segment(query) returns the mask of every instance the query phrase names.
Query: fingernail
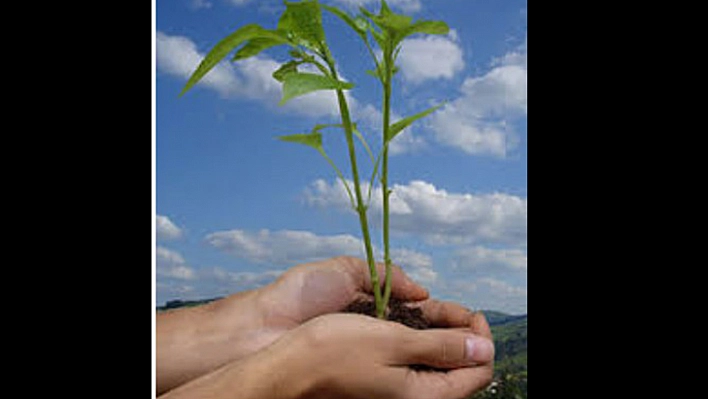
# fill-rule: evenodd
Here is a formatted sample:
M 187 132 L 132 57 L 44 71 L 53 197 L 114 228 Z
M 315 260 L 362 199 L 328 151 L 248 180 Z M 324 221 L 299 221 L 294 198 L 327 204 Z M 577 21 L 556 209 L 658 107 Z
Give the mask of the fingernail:
M 492 341 L 485 338 L 474 336 L 467 337 L 465 342 L 466 346 L 466 357 L 468 362 L 475 363 L 487 363 L 492 361 L 494 357 L 494 346 Z

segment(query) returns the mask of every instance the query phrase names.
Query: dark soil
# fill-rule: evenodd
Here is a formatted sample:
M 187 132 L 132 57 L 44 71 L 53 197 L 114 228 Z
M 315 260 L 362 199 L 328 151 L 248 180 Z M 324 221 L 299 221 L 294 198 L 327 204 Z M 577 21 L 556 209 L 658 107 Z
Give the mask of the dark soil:
M 430 325 L 423 315 L 422 311 L 418 308 L 406 306 L 406 302 L 394 298 L 390 298 L 388 307 L 387 320 L 401 323 L 409 327 L 416 329 L 429 329 Z M 372 317 L 376 317 L 375 301 L 371 300 L 358 300 L 349 304 L 343 311 L 347 313 L 354 313 L 367 315 Z
M 422 309 L 406 306 L 406 302 L 390 297 L 386 319 L 390 321 L 397 322 L 418 330 L 427 329 L 431 328 L 430 323 L 425 318 L 421 310 Z M 374 300 L 358 300 L 349 304 L 343 311 L 347 313 L 354 313 L 367 315 L 372 317 L 376 317 L 376 309 Z M 410 368 L 417 371 L 434 371 L 445 372 L 445 370 L 438 369 L 425 365 L 411 365 Z

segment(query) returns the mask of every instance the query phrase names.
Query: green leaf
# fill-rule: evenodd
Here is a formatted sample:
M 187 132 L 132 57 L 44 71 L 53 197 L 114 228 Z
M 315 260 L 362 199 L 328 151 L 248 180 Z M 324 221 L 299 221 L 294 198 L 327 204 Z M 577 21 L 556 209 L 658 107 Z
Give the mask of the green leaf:
M 393 138 L 403 130 L 411 125 L 415 121 L 424 117 L 430 114 L 446 104 L 446 101 L 440 104 L 421 112 L 398 121 L 393 124 L 389 126 L 388 136 L 386 139 L 386 143 L 390 142 Z
M 297 73 L 297 66 L 304 61 L 290 61 L 281 65 L 279 69 L 275 71 L 272 75 L 274 79 L 278 80 L 279 82 L 283 82 L 286 75 L 290 73 Z
M 441 35 L 445 35 L 449 33 L 449 26 L 445 22 L 441 21 L 430 21 L 424 20 L 422 21 L 417 21 L 414 23 L 404 31 L 404 37 L 406 37 L 416 33 L 431 34 Z
M 352 206 L 354 207 L 354 197 L 345 178 L 340 170 L 329 156 L 325 152 L 322 145 L 322 134 L 318 132 L 324 128 L 338 125 L 316 125 L 312 130 L 312 132 L 307 134 L 296 134 L 277 137 L 282 141 L 289 142 L 305 145 L 316 149 L 326 160 L 335 171 L 338 177 L 344 186 L 348 194 Z
M 258 54 L 264 50 L 275 46 L 288 43 L 286 38 L 279 36 L 275 36 L 271 37 L 260 37 L 252 39 L 241 48 L 236 53 L 232 60 L 233 61 L 249 58 Z
M 367 19 L 360 15 L 354 18 L 354 23 L 364 34 L 365 35 L 368 30 L 370 25 Z
M 357 18 L 355 19 L 345 12 L 334 6 L 324 5 L 323 3 L 322 7 L 326 10 L 330 12 L 335 15 L 341 19 L 348 25 L 365 41 L 367 40 L 367 33 L 368 23 L 365 19 L 361 18 Z
M 325 34 L 322 25 L 322 16 L 320 6 L 317 1 L 289 2 L 285 1 L 286 9 L 278 22 L 277 29 L 286 33 L 289 39 L 294 42 L 307 48 L 321 52 L 324 52 L 325 46 Z
M 390 31 L 391 33 L 395 33 L 402 32 L 411 27 L 412 17 L 400 14 L 396 14 L 391 12 L 383 16 L 379 16 L 376 22 L 382 29 Z
M 315 59 L 312 55 L 308 54 L 304 51 L 299 48 L 294 48 L 294 49 L 289 52 L 289 53 L 294 59 L 298 59 L 303 61 L 304 62 L 311 62 L 315 61 Z
M 256 24 L 250 24 L 240 28 L 236 31 L 220 41 L 210 50 L 190 77 L 180 94 L 180 97 L 189 90 L 198 82 L 232 50 L 248 40 L 263 36 L 272 37 L 273 32 L 267 30 Z
M 382 39 L 389 38 L 394 39 L 394 45 L 397 44 L 395 39 L 405 30 L 411 26 L 412 21 L 412 17 L 405 15 L 392 12 L 385 1 L 382 1 L 380 11 L 378 15 L 374 15 L 370 12 L 362 7 L 360 7 L 360 11 L 373 22 L 377 26 L 381 29 L 378 39 L 374 33 L 375 38 L 383 50 L 385 46 L 382 43 Z M 373 34 L 375 31 L 371 30 Z
M 377 31 L 372 25 L 369 30 L 382 51 L 387 52 L 386 48 L 387 49 L 389 45 L 388 42 L 388 34 L 383 32 Z
M 322 129 L 334 127 L 340 128 L 344 128 L 342 124 L 318 124 L 313 127 L 312 132 L 318 132 L 322 130 Z
M 375 69 L 377 70 L 367 70 L 364 72 L 380 80 L 382 80 L 382 78 L 379 73 L 379 69 Z
M 361 13 L 370 19 L 374 20 L 373 19 L 377 16 L 375 15 L 362 6 L 360 6 L 359 9 Z
M 379 13 L 381 16 L 393 14 L 389 7 L 386 1 L 384 0 L 382 0 L 381 3 L 380 13 Z
M 360 7 L 361 12 L 380 28 L 381 32 L 377 32 L 371 29 L 373 35 L 382 50 L 391 49 L 399 44 L 407 37 L 415 33 L 434 34 L 446 34 L 450 31 L 448 25 L 442 21 L 425 21 L 427 20 L 413 22 L 412 17 L 406 15 L 394 13 L 385 1 L 381 3 L 381 9 L 378 15 L 373 14 L 362 7 Z
M 377 68 L 374 70 L 366 70 L 365 72 L 368 74 L 377 78 L 382 82 L 384 81 L 385 73 L 384 69 L 385 67 L 383 60 L 382 61 L 377 63 Z
M 291 135 L 279 136 L 278 139 L 282 141 L 296 143 L 309 146 L 315 149 L 320 150 L 322 147 L 322 133 L 309 133 L 307 134 L 295 134 Z
M 335 90 L 340 89 L 344 90 L 353 88 L 354 84 L 336 80 L 328 76 L 310 73 L 286 73 L 283 79 L 283 96 L 279 104 L 282 105 L 291 99 L 318 90 L 327 90 L 331 89 Z

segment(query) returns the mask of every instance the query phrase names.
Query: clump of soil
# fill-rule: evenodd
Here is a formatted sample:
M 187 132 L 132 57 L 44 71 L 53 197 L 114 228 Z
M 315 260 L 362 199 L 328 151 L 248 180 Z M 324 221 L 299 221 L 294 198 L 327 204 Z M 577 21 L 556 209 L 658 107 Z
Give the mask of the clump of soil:
M 390 321 L 398 322 L 414 329 L 427 329 L 431 327 L 429 323 L 424 316 L 421 309 L 407 306 L 405 302 L 395 298 L 390 298 L 386 315 L 386 319 Z M 347 313 L 354 313 L 367 315 L 372 317 L 376 317 L 376 309 L 374 300 L 358 300 L 349 304 L 343 311 Z
M 420 308 L 406 306 L 406 302 L 400 300 L 395 298 L 390 298 L 385 319 L 403 324 L 411 328 L 420 330 L 433 328 L 423 314 Z M 349 304 L 343 311 L 347 313 L 353 313 L 367 315 L 372 317 L 376 317 L 376 308 L 374 300 L 358 300 Z M 431 371 L 446 372 L 446 370 L 439 369 L 424 365 L 411 365 L 410 368 L 417 371 Z

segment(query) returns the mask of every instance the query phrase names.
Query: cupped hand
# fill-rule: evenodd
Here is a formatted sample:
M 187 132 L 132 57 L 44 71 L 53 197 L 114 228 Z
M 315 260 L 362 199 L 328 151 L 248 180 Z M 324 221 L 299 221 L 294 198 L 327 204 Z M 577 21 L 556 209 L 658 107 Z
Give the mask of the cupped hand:
M 242 359 L 270 345 L 289 331 L 318 316 L 341 311 L 351 302 L 359 298 L 371 297 L 371 281 L 367 263 L 361 259 L 350 257 L 339 257 L 321 261 L 298 265 L 285 272 L 273 283 L 256 290 L 238 293 L 200 307 L 182 309 L 157 315 L 157 393 L 164 392 L 227 363 Z M 392 265 L 392 296 L 407 301 L 417 303 L 434 327 L 469 328 L 474 319 L 469 311 L 456 304 L 428 299 L 428 292 L 408 278 L 398 266 Z M 377 264 L 380 281 L 384 281 L 384 264 Z
M 368 264 L 360 258 L 342 256 L 320 261 L 297 265 L 284 272 L 276 281 L 257 290 L 245 305 L 243 296 L 238 294 L 227 297 L 214 304 L 215 318 L 233 321 L 234 340 L 231 344 L 232 358 L 242 357 L 259 350 L 276 340 L 288 331 L 317 316 L 341 311 L 354 300 L 371 296 L 371 282 Z M 421 301 L 428 298 L 428 292 L 405 275 L 399 266 L 392 265 L 392 296 L 407 301 Z M 384 265 L 380 263 L 376 265 L 382 282 L 384 279 Z
M 448 329 L 414 330 L 397 323 L 351 314 L 335 314 L 322 316 L 304 324 L 268 349 L 277 357 L 283 360 L 291 374 L 282 383 L 296 387 L 296 398 L 319 399 L 337 398 L 348 399 L 368 399 L 372 398 L 411 399 L 419 398 L 456 399 L 464 398 L 488 385 L 492 378 L 493 370 L 494 347 L 488 325 L 481 315 L 469 316 L 470 328 Z M 414 371 L 409 365 L 426 365 L 446 371 Z M 433 319 L 434 324 L 449 324 L 449 319 Z
M 267 324 L 273 325 L 294 327 L 312 318 L 322 315 L 341 311 L 354 300 L 362 298 L 371 297 L 372 291 L 371 279 L 368 265 L 363 259 L 343 256 L 322 261 L 298 265 L 288 270 L 276 281 L 261 292 L 261 299 Z M 428 292 L 409 278 L 398 265 L 392 265 L 392 296 L 405 301 L 421 301 L 428 298 Z M 377 263 L 377 270 L 382 287 L 385 274 L 384 263 Z
M 301 264 L 291 268 L 280 276 L 275 282 L 258 290 L 247 312 L 244 312 L 243 301 L 239 295 L 228 297 L 220 304 L 219 318 L 241 320 L 235 331 L 235 340 L 232 344 L 233 358 L 245 356 L 257 351 L 275 341 L 288 331 L 315 317 L 341 311 L 354 300 L 365 298 L 372 298 L 371 280 L 368 265 L 363 259 L 353 257 L 343 256 L 316 262 Z M 392 265 L 392 296 L 421 307 L 424 315 L 433 327 L 456 328 L 471 328 L 477 317 L 467 309 L 453 302 L 445 302 L 429 299 L 428 291 L 411 280 L 398 265 Z M 380 281 L 384 281 L 385 268 L 383 263 L 376 263 Z M 245 316 L 248 323 L 244 323 Z
M 355 314 L 329 314 L 312 319 L 289 332 L 270 346 L 238 362 L 233 362 L 214 372 L 186 384 L 167 395 L 170 399 L 185 398 L 195 399 L 210 398 L 273 399 L 369 399 L 376 398 L 399 399 L 462 399 L 482 389 L 492 380 L 494 349 L 488 326 L 482 315 L 467 316 L 471 328 L 414 330 L 400 324 Z M 416 364 L 432 366 L 446 371 L 415 371 L 408 366 Z M 448 324 L 450 319 L 432 319 L 435 324 Z M 433 311 L 429 314 L 434 318 L 442 315 Z

